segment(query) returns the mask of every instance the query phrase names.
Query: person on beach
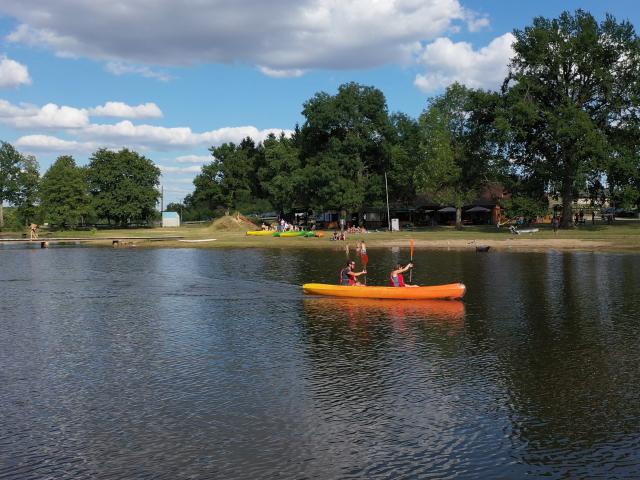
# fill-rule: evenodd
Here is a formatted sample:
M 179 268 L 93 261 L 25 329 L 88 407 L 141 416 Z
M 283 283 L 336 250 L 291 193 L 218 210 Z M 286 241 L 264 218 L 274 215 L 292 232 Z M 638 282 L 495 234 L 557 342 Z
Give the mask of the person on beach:
M 417 287 L 417 285 L 411 285 L 405 283 L 403 274 L 410 269 L 414 267 L 412 263 L 408 263 L 404 268 L 401 264 L 396 264 L 395 269 L 391 272 L 390 277 L 391 283 L 393 287 Z
M 345 268 L 340 271 L 340 285 L 347 286 L 359 286 L 363 285 L 357 280 L 358 275 L 359 276 L 367 273 L 366 268 L 359 272 L 354 272 L 356 264 L 355 261 L 349 260 Z
M 39 225 L 34 223 L 31 223 L 30 226 L 30 240 L 38 239 L 38 233 Z
M 552 226 L 554 234 L 557 234 L 559 223 L 559 218 L 556 216 L 554 216 L 552 220 Z

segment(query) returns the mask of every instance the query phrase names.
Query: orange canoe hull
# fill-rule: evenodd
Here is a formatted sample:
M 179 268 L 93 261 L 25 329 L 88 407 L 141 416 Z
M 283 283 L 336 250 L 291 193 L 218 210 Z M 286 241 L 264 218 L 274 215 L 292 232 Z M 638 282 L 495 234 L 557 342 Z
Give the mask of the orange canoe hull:
M 398 287 L 362 286 L 347 286 L 312 283 L 302 285 L 304 292 L 308 294 L 342 297 L 357 298 L 398 299 L 411 299 L 415 300 L 432 299 L 459 299 L 463 297 L 466 291 L 465 285 L 461 283 L 457 283 L 442 285 L 414 287 Z

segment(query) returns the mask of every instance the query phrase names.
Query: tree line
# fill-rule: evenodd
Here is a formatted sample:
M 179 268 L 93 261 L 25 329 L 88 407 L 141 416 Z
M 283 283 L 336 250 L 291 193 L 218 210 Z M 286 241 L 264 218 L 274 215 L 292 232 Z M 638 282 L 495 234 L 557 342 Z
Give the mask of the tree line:
M 432 200 L 457 207 L 459 225 L 461 207 L 475 198 L 483 187 L 496 181 L 513 196 L 506 206 L 512 214 L 534 216 L 547 212 L 549 196 L 562 200 L 564 227 L 571 225 L 572 206 L 578 195 L 587 194 L 596 205 L 606 200 L 619 207 L 636 208 L 640 200 L 639 109 L 640 79 L 640 41 L 629 21 L 619 22 L 609 14 L 600 23 L 589 13 L 579 10 L 574 13 L 565 12 L 555 19 L 537 18 L 525 29 L 515 31 L 514 54 L 500 92 L 491 92 L 455 84 L 429 102 L 418 120 L 401 113 L 389 113 L 383 92 L 375 88 L 352 83 L 341 85 L 335 95 L 319 92 L 303 105 L 304 124 L 296 127 L 292 137 L 272 136 L 257 145 L 248 138 L 239 144 L 228 143 L 211 149 L 213 159 L 194 180 L 195 190 L 179 205 L 170 206 L 195 217 L 213 215 L 217 209 L 250 211 L 335 210 L 362 212 L 364 208 L 384 205 L 386 180 L 391 202 L 411 204 L 419 194 L 428 195 Z
M 501 90 L 494 92 L 453 84 L 442 94 L 430 99 L 417 120 L 401 112 L 389 113 L 384 93 L 375 87 L 349 83 L 340 86 L 334 96 L 320 91 L 303 104 L 304 123 L 296 126 L 291 136 L 271 135 L 259 144 L 250 139 L 209 148 L 213 158 L 194 179 L 194 191 L 181 202 L 168 205 L 167 209 L 182 212 L 185 219 L 211 218 L 225 211 L 238 210 L 246 213 L 274 210 L 278 212 L 338 210 L 362 215 L 366 208 L 384 207 L 387 189 L 391 203 L 412 205 L 421 194 L 437 202 L 457 207 L 457 225 L 461 222 L 461 207 L 474 199 L 488 184 L 501 184 L 512 198 L 505 204 L 510 214 L 531 217 L 546 213 L 550 196 L 562 200 L 562 227 L 571 225 L 572 207 L 578 195 L 587 194 L 596 205 L 607 201 L 622 208 L 637 208 L 640 198 L 640 40 L 631 24 L 608 15 L 599 22 L 587 11 L 579 10 L 551 19 L 536 17 L 531 25 L 515 32 L 514 54 Z M 149 161 L 129 150 L 117 153 L 101 150 L 93 156 L 88 167 L 79 169 L 73 184 L 86 186 L 69 205 L 74 205 L 74 215 L 57 213 L 59 221 L 71 222 L 85 206 L 93 215 L 119 223 L 147 217 L 157 197 L 157 172 Z M 119 155 L 135 157 L 149 163 L 150 176 L 122 182 L 121 191 L 111 194 L 112 183 L 99 183 L 96 176 L 106 175 Z M 4 187 L 4 166 L 0 166 L 0 198 L 14 202 L 26 214 L 37 205 L 24 200 L 30 196 L 28 159 L 22 159 L 20 189 Z M 42 194 L 48 190 L 41 185 L 40 212 L 56 212 L 61 200 Z M 96 157 L 105 158 L 107 163 L 96 162 Z
M 72 156 L 65 155 L 59 157 L 40 178 L 38 164 L 34 157 L 21 154 L 10 143 L 2 142 L 0 146 L 0 228 L 5 226 L 5 218 L 2 202 L 6 201 L 14 205 L 14 215 L 10 227 L 14 228 L 31 223 L 47 223 L 60 228 L 75 228 L 80 225 L 104 222 L 118 227 L 134 223 L 146 223 L 157 214 L 156 204 L 160 195 L 158 190 L 160 171 L 152 161 L 133 151 L 125 149 L 116 152 L 101 148 L 91 156 L 88 166 L 79 167 Z

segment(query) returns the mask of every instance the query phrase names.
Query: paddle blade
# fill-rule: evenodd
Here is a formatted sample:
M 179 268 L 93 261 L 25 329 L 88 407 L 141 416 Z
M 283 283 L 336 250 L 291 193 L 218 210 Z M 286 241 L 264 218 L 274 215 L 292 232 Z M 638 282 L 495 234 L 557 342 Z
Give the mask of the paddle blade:
M 410 254 L 411 260 L 413 260 L 414 250 L 414 241 L 412 238 L 410 241 Z
M 361 256 L 362 262 L 365 267 L 368 263 L 368 256 L 369 255 L 365 254 Z

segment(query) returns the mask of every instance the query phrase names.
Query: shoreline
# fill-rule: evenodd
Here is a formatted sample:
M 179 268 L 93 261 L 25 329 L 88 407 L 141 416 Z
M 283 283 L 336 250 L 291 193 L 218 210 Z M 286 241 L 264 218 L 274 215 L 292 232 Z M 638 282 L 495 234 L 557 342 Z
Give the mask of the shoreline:
M 117 237 L 123 241 L 119 248 L 196 248 L 200 249 L 233 248 L 283 248 L 333 250 L 355 249 L 358 241 L 365 240 L 368 249 L 389 248 L 408 248 L 412 239 L 417 250 L 449 250 L 476 251 L 476 247 L 487 248 L 491 251 L 539 252 L 568 252 L 575 251 L 603 253 L 609 252 L 628 253 L 640 253 L 640 225 L 627 225 L 601 229 L 578 229 L 559 231 L 556 235 L 550 230 L 542 229 L 538 234 L 512 235 L 508 232 L 482 228 L 471 228 L 460 231 L 452 229 L 438 229 L 429 231 L 371 232 L 364 234 L 351 234 L 346 241 L 332 241 L 328 231 L 322 238 L 306 238 L 296 237 L 286 238 L 246 236 L 244 231 L 217 230 L 207 227 L 197 228 L 181 227 L 173 229 L 108 230 L 91 233 L 73 231 L 65 232 L 53 232 L 49 235 L 42 235 L 34 243 L 55 237 L 60 241 L 68 235 L 69 240 L 65 244 L 74 243 L 80 246 L 112 247 L 112 238 Z M 0 235 L 0 241 L 9 235 Z M 165 240 L 161 237 L 174 237 Z

